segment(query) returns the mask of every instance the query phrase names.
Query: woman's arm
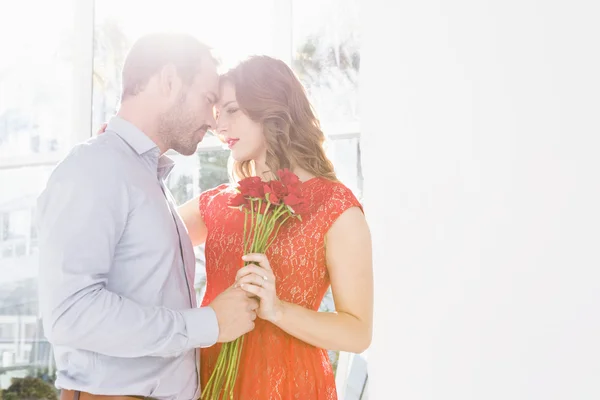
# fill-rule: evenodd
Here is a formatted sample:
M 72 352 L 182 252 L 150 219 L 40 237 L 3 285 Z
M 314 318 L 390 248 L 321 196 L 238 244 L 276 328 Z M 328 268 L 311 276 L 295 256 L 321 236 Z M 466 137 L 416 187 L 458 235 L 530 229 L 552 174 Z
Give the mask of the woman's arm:
M 336 311 L 332 313 L 316 312 L 297 305 L 281 301 L 276 297 L 274 277 L 265 255 L 249 255 L 245 260 L 257 262 L 260 266 L 251 264 L 241 269 L 238 274 L 239 283 L 245 290 L 258 296 L 261 302 L 257 316 L 270 321 L 288 333 L 308 343 L 321 348 L 359 353 L 363 352 L 370 345 L 372 336 L 373 293 L 372 250 L 370 232 L 363 213 L 358 207 L 352 207 L 344 212 L 335 222 L 326 236 L 326 254 Z
M 179 206 L 178 211 L 187 229 L 192 242 L 193 246 L 197 246 L 202 244 L 206 241 L 207 233 L 207 228 L 200 213 L 199 204 L 199 198 L 197 197 Z

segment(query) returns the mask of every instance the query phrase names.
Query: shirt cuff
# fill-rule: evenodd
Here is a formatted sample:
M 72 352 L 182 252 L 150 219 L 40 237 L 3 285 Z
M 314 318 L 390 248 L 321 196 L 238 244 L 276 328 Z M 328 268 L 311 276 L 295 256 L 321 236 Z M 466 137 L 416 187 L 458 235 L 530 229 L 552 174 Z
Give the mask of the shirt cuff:
M 215 344 L 217 341 L 219 333 L 219 329 L 218 322 L 215 311 L 210 307 L 203 307 L 180 311 L 181 312 L 185 321 L 188 340 L 188 348 L 200 348 L 209 347 Z

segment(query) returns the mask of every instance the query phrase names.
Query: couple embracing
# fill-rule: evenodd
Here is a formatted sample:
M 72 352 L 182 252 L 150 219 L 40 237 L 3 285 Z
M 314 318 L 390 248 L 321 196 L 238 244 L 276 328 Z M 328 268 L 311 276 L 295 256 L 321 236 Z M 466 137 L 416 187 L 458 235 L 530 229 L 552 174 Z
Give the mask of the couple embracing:
M 298 399 L 336 400 L 336 389 L 327 349 L 359 353 L 369 346 L 372 333 L 372 282 L 371 239 L 361 205 L 349 189 L 337 180 L 332 164 L 323 151 L 324 134 L 300 82 L 285 62 L 264 56 L 251 57 L 220 77 L 209 48 L 189 35 L 155 34 L 140 38 L 129 51 L 123 69 L 121 108 L 97 137 L 76 146 L 54 170 L 37 204 L 40 235 L 40 301 L 45 333 L 54 349 L 61 400 L 109 400 L 142 398 L 196 400 L 214 372 L 222 345 L 244 336 L 232 397 L 241 400 Z M 277 172 L 287 169 L 298 178 L 298 189 L 306 202 L 302 219 L 291 220 L 280 230 L 266 253 L 243 254 L 244 217 L 240 210 L 230 207 L 235 182 L 210 189 L 178 207 L 164 182 L 174 164 L 165 154 L 169 149 L 191 156 L 208 130 L 215 132 L 230 147 L 235 180 L 256 177 L 267 183 L 279 179 Z M 202 304 L 196 305 L 194 247 L 205 243 L 207 285 Z M 317 312 L 328 286 L 332 288 L 336 313 Z

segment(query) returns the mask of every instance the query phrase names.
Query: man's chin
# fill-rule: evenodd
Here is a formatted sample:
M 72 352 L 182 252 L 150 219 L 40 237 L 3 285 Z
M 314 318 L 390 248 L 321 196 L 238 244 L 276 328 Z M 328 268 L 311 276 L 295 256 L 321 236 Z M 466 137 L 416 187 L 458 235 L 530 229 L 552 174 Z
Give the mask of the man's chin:
M 175 148 L 172 150 L 174 150 L 178 153 L 185 156 L 190 156 L 195 154 L 197 149 L 197 144 L 195 147 L 189 146 L 183 146 L 179 148 Z
M 193 149 L 187 149 L 185 150 L 187 151 L 179 153 L 185 156 L 191 156 L 195 154 L 197 149 L 197 147 Z

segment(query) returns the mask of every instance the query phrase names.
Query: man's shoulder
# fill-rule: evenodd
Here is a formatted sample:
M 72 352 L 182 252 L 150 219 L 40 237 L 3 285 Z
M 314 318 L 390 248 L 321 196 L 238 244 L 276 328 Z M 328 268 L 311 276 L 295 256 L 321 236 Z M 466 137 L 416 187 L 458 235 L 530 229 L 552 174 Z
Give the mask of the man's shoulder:
M 115 134 L 108 134 L 92 138 L 73 147 L 69 153 L 58 164 L 54 172 L 56 174 L 62 174 L 75 176 L 83 174 L 89 174 L 90 178 L 99 178 L 104 176 L 116 179 L 123 176 L 122 172 L 131 162 L 131 155 L 124 146 L 122 140 Z
M 120 143 L 121 139 L 115 135 L 103 135 L 96 138 L 92 138 L 73 147 L 69 153 L 59 162 L 52 172 L 45 188 L 55 190 L 66 187 L 76 186 L 83 190 L 94 192 L 119 190 L 127 185 L 127 172 L 131 165 L 131 155 L 124 146 Z
M 94 160 L 109 158 L 113 161 L 118 163 L 129 162 L 131 159 L 132 151 L 124 141 L 116 134 L 112 132 L 108 132 L 97 137 L 91 138 L 73 147 L 67 158 L 79 158 L 80 162 L 90 158 Z
M 127 155 L 117 146 L 111 145 L 109 140 L 98 137 L 74 146 L 68 154 L 59 162 L 50 175 L 45 187 L 38 197 L 38 209 L 43 210 L 48 205 L 57 201 L 72 204 L 79 202 L 98 202 L 115 204 L 126 202 L 129 195 L 127 173 Z

